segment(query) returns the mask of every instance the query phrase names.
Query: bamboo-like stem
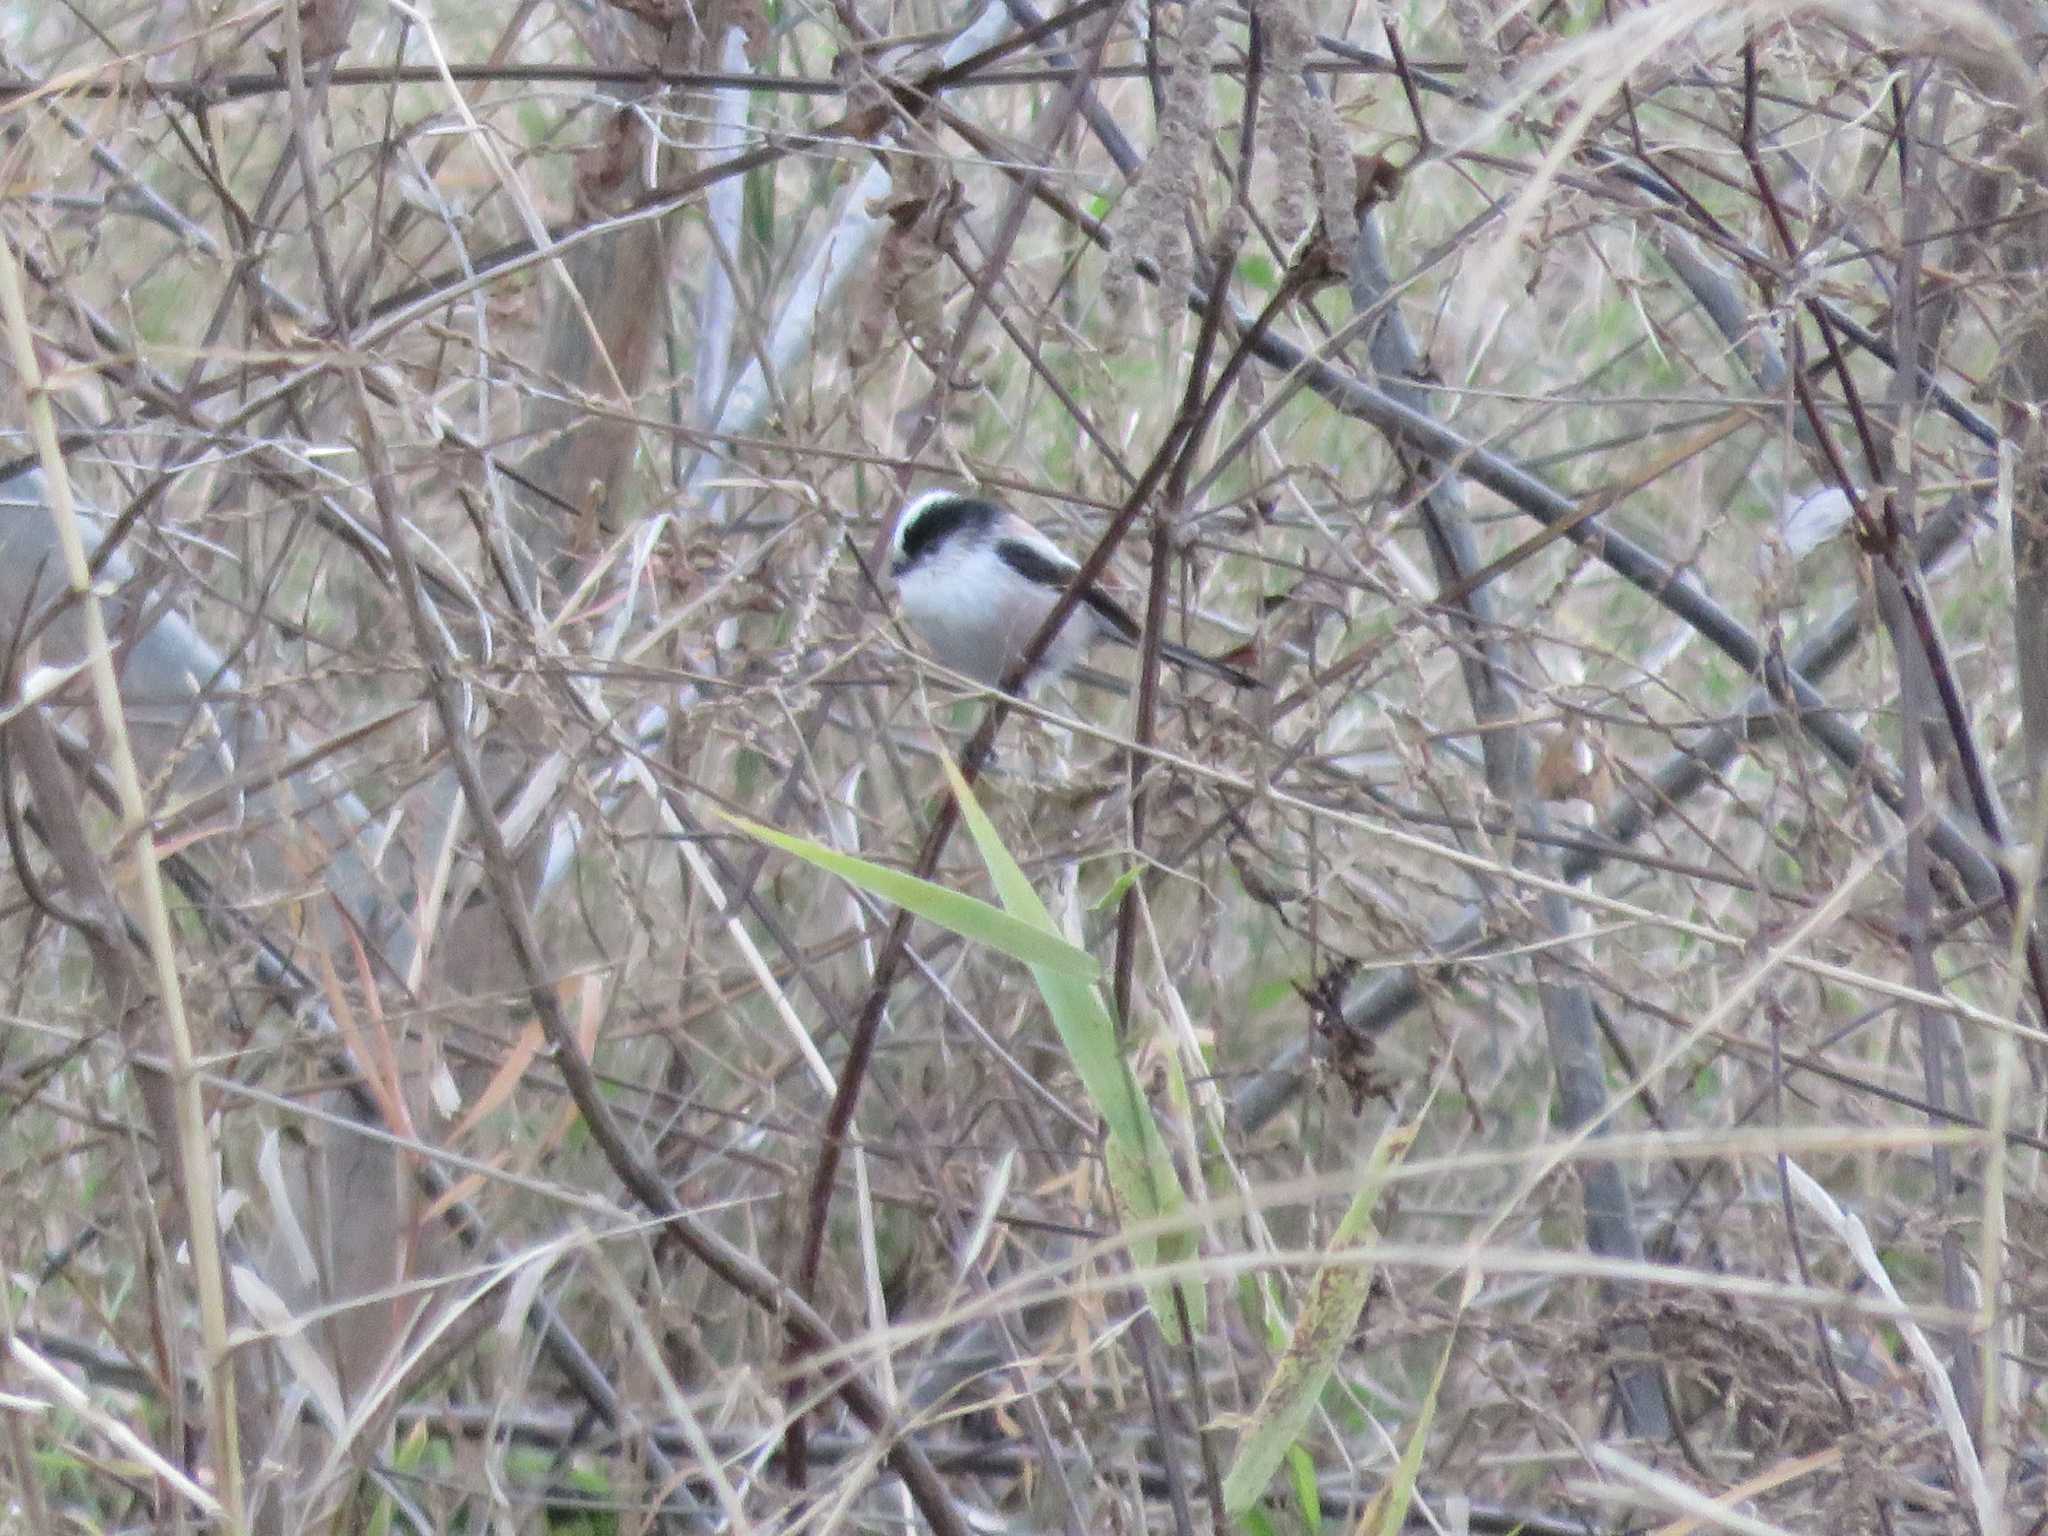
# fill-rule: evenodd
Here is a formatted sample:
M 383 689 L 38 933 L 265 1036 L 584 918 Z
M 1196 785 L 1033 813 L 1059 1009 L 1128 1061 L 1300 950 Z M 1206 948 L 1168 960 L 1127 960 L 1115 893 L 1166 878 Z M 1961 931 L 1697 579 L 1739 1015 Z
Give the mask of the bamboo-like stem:
M 240 1463 L 213 1169 L 189 1022 L 186 1017 L 156 845 L 128 731 L 101 600 L 93 583 L 56 426 L 33 341 L 15 245 L 10 235 L 0 237 L 0 306 L 12 359 L 22 381 L 25 410 L 46 482 L 48 508 L 61 550 L 66 578 L 81 612 L 90 679 L 123 819 L 122 838 L 133 842 L 143 929 L 161 1001 L 176 1110 L 187 1238 L 195 1277 L 205 1364 L 202 1379 L 215 1449 L 216 1477 L 227 1531 L 245 1529 Z

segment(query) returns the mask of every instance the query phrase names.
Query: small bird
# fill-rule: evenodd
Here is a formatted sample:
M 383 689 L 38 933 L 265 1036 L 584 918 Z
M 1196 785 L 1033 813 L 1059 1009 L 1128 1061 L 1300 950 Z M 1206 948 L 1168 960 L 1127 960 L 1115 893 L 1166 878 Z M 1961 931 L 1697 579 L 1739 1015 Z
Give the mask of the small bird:
M 894 534 L 891 570 L 907 620 L 940 662 L 989 686 L 999 686 L 1078 570 L 1077 563 L 1023 519 L 988 500 L 936 489 L 911 500 L 900 514 Z M 1024 682 L 1026 693 L 1075 671 L 1090 648 L 1102 641 L 1135 647 L 1142 633 L 1130 614 L 1097 586 L 1090 585 Z M 1239 688 L 1258 688 L 1258 680 L 1245 671 L 1168 641 L 1159 648 L 1166 661 L 1221 678 Z

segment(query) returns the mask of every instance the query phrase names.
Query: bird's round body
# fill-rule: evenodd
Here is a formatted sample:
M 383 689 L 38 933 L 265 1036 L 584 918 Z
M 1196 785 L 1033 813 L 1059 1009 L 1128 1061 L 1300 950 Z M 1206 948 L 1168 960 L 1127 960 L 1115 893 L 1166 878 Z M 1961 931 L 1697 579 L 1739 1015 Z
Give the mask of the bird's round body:
M 984 499 L 935 490 L 912 500 L 900 514 L 894 534 L 891 567 L 905 618 L 939 662 L 990 687 L 1000 687 L 1079 569 L 1075 561 L 1020 517 Z M 1070 672 L 1098 642 L 1135 645 L 1140 631 L 1130 616 L 1098 587 L 1090 585 L 1023 683 L 1027 693 Z M 1239 688 L 1256 686 L 1255 678 L 1167 641 L 1160 649 L 1165 659 L 1225 678 Z
M 905 618 L 941 663 L 988 686 L 998 687 L 1054 606 L 1075 565 L 1032 528 L 988 502 L 936 493 L 911 505 L 900 524 L 893 570 Z M 1085 602 L 1078 603 L 1041 658 L 1026 686 L 1063 675 L 1103 637 L 1104 620 Z M 1024 548 L 1058 576 L 1059 586 L 1028 578 L 1016 568 L 1016 548 L 1005 551 L 1005 543 Z

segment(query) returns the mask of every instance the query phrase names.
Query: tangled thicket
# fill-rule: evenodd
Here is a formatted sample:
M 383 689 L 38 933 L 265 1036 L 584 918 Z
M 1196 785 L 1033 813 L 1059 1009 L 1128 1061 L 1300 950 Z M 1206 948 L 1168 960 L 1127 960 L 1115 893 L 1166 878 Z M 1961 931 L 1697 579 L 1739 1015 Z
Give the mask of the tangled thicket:
M 1293 1529 L 1391 1519 L 1612 1532 L 1734 1509 L 1752 1530 L 2047 1531 L 2047 955 L 2034 900 L 2048 755 L 2043 21 L 2019 0 L 1881 7 L 1164 5 L 436 7 L 306 0 L 274 13 L 27 11 L 0 24 L 10 447 L 0 523 L 8 942 L 6 1500 L 37 1531 L 216 1521 L 273 1530 L 879 1527 Z M 1179 639 L 1258 672 L 1245 698 L 1114 656 L 1131 693 L 1075 684 L 989 719 L 891 620 L 884 549 L 906 493 L 966 483 L 1023 510 Z M 993 901 L 988 851 L 954 825 L 940 755 L 966 757 L 997 835 L 1068 938 L 1099 961 L 1120 1055 L 1053 1027 L 1047 978 L 751 836 L 733 817 Z M 82 599 L 63 537 L 74 496 L 96 598 Z

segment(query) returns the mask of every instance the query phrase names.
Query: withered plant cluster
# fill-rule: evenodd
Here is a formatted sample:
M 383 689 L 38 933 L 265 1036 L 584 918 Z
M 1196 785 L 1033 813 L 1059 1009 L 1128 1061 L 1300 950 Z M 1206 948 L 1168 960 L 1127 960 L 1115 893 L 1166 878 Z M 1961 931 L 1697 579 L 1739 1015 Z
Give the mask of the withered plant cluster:
M 515 6 L 300 0 L 282 7 L 17 6 L 0 17 L 0 809 L 0 933 L 15 961 L 0 1049 L 0 1497 L 11 1529 L 54 1531 L 1443 1531 L 2048 1532 L 2048 946 L 2038 902 L 2048 760 L 2048 22 L 2023 0 L 1813 4 L 1030 0 L 530 0 Z M 1001 701 L 937 667 L 895 617 L 887 562 L 894 511 L 930 486 L 970 488 L 1032 518 L 1143 617 L 1145 645 L 1092 658 L 1111 675 Z M 1094 959 L 1113 1037 L 1082 1039 L 1049 972 L 891 903 L 889 875 L 1012 906 L 942 770 L 951 758 L 1062 936 Z M 1248 693 L 1158 666 L 1169 637 L 1256 673 Z M 1156 1125 L 1157 1159 L 1134 1177 L 1118 1126 Z

